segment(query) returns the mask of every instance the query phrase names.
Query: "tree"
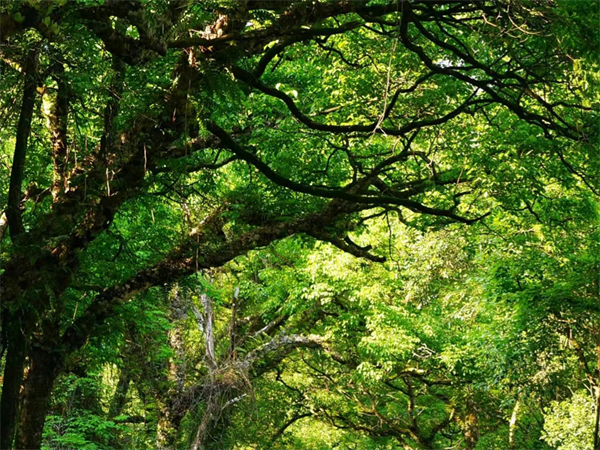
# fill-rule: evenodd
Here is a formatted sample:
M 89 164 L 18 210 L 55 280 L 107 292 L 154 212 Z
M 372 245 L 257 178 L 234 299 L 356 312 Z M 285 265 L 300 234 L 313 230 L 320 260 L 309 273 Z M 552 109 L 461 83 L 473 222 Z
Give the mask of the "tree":
M 1 404 L 2 424 L 0 448 L 39 448 L 53 385 L 75 355 L 126 304 L 147 290 L 222 265 L 247 252 L 299 233 L 375 262 L 385 259 L 348 237 L 375 216 L 394 212 L 409 226 L 424 228 L 452 223 L 473 224 L 489 216 L 495 208 L 528 208 L 534 216 L 539 184 L 554 177 L 565 186 L 582 186 L 596 195 L 598 92 L 594 85 L 597 62 L 581 41 L 598 22 L 590 6 L 556 6 L 549 2 L 459 1 L 319 2 L 255 0 L 198 4 L 184 0 L 36 2 L 4 2 L 0 18 L 0 42 L 2 46 L 2 152 L 12 163 L 0 186 L 6 218 L 2 220 L 2 333 L 6 351 Z M 532 188 L 526 195 L 514 183 Z

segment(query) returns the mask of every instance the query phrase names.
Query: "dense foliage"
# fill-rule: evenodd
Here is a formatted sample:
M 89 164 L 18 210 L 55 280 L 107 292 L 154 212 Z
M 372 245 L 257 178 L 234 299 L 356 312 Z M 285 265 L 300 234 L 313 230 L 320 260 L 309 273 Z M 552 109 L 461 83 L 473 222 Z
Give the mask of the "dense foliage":
M 600 4 L 598 0 L 319 0 L 4 0 L 0 5 L 0 265 L 1 355 L 0 449 L 405 449 L 515 449 L 600 450 L 600 241 L 599 220 Z

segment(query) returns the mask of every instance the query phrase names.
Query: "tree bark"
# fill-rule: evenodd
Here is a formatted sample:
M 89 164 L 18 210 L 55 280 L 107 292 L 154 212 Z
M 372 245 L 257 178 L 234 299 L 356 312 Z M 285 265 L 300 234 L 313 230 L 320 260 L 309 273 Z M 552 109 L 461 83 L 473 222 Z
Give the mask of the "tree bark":
M 4 213 L 0 214 L 0 245 L 2 241 L 6 230 L 8 226 L 8 221 L 6 215 L 5 211 Z
M 216 370 L 217 364 L 215 355 L 213 322 L 214 320 L 212 306 L 212 299 L 206 294 L 201 294 L 201 301 L 204 311 L 204 329 L 206 349 L 206 355 L 209 366 L 211 370 Z
M 39 58 L 39 48 L 33 48 L 27 57 L 24 65 L 25 81 L 21 111 L 17 128 L 15 148 L 11 173 L 7 207 L 6 211 L 11 238 L 14 240 L 18 235 L 24 232 L 21 214 L 20 204 L 22 200 L 22 186 L 26 155 L 32 120 L 35 101 L 37 82 L 37 77 Z
M 596 347 L 597 365 L 598 369 L 596 372 L 598 376 L 597 384 L 595 389 L 596 399 L 596 404 L 595 425 L 593 442 L 593 446 L 594 450 L 600 450 L 600 333 L 598 333 L 596 339 Z
M 168 333 L 168 337 L 170 345 L 176 356 L 170 360 L 170 378 L 176 387 L 173 394 L 180 395 L 183 391 L 185 383 L 186 373 L 186 359 L 185 344 L 183 334 L 185 327 L 184 322 L 187 317 L 187 311 L 186 300 L 178 285 L 175 285 L 170 294 L 170 319 L 173 327 Z
M 52 153 L 54 170 L 52 187 L 51 190 L 53 201 L 57 202 L 59 195 L 66 190 L 67 186 L 68 144 L 67 144 L 69 99 L 64 67 L 62 64 L 58 63 L 55 68 L 53 77 L 57 83 L 57 91 L 55 95 L 48 95 L 51 105 L 50 109 L 47 114 L 47 120 L 52 146 Z
M 467 401 L 467 413 L 464 422 L 465 429 L 464 434 L 466 450 L 473 450 L 476 446 L 479 438 L 479 434 L 478 419 L 475 408 L 475 403 L 470 395 Z
M 0 448 L 3 450 L 9 450 L 13 448 L 12 446 L 15 432 L 19 405 L 20 391 L 23 377 L 23 373 L 27 351 L 27 341 L 23 336 L 13 333 L 8 343 L 7 353 L 3 379 L 2 396 L 0 406 Z
M 54 382 L 60 372 L 63 360 L 59 354 L 41 346 L 33 345 L 29 354 L 31 362 L 28 376 L 24 385 L 15 450 L 38 450 L 41 446 L 43 428 Z
M 518 414 L 520 407 L 520 400 L 518 397 L 515 402 L 509 423 L 509 448 L 516 448 L 515 434 L 518 416 Z

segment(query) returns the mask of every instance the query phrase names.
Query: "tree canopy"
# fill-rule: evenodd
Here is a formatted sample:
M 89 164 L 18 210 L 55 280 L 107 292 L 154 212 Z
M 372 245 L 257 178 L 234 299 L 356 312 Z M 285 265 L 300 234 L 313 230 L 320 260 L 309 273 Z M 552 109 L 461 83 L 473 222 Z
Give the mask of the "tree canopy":
M 600 449 L 599 197 L 600 191 L 600 4 L 598 0 L 208 0 L 5 0 L 0 6 L 0 289 L 2 378 L 0 444 L 1 449 L 414 449 Z

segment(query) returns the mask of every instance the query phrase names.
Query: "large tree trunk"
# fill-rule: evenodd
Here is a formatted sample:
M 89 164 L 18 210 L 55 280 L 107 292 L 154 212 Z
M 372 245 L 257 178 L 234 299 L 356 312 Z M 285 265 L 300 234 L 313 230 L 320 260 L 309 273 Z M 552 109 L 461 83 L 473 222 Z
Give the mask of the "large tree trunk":
M 15 448 L 19 450 L 37 450 L 41 448 L 42 434 L 46 415 L 48 410 L 50 398 L 54 382 L 61 369 L 63 360 L 59 354 L 43 347 L 34 345 L 30 352 L 30 370 L 24 385 L 20 415 Z
M 478 417 L 476 411 L 476 405 L 472 397 L 470 395 L 467 401 L 467 409 L 465 418 L 464 423 L 464 435 L 466 450 L 473 450 L 477 445 L 479 438 L 479 434 Z
M 18 333 L 13 333 L 10 337 L 8 343 L 5 367 L 3 377 L 2 396 L 0 406 L 0 448 L 3 450 L 10 450 L 12 447 L 17 419 L 19 404 L 20 390 L 22 382 L 24 366 L 27 353 L 27 341 L 24 336 L 19 336 Z

